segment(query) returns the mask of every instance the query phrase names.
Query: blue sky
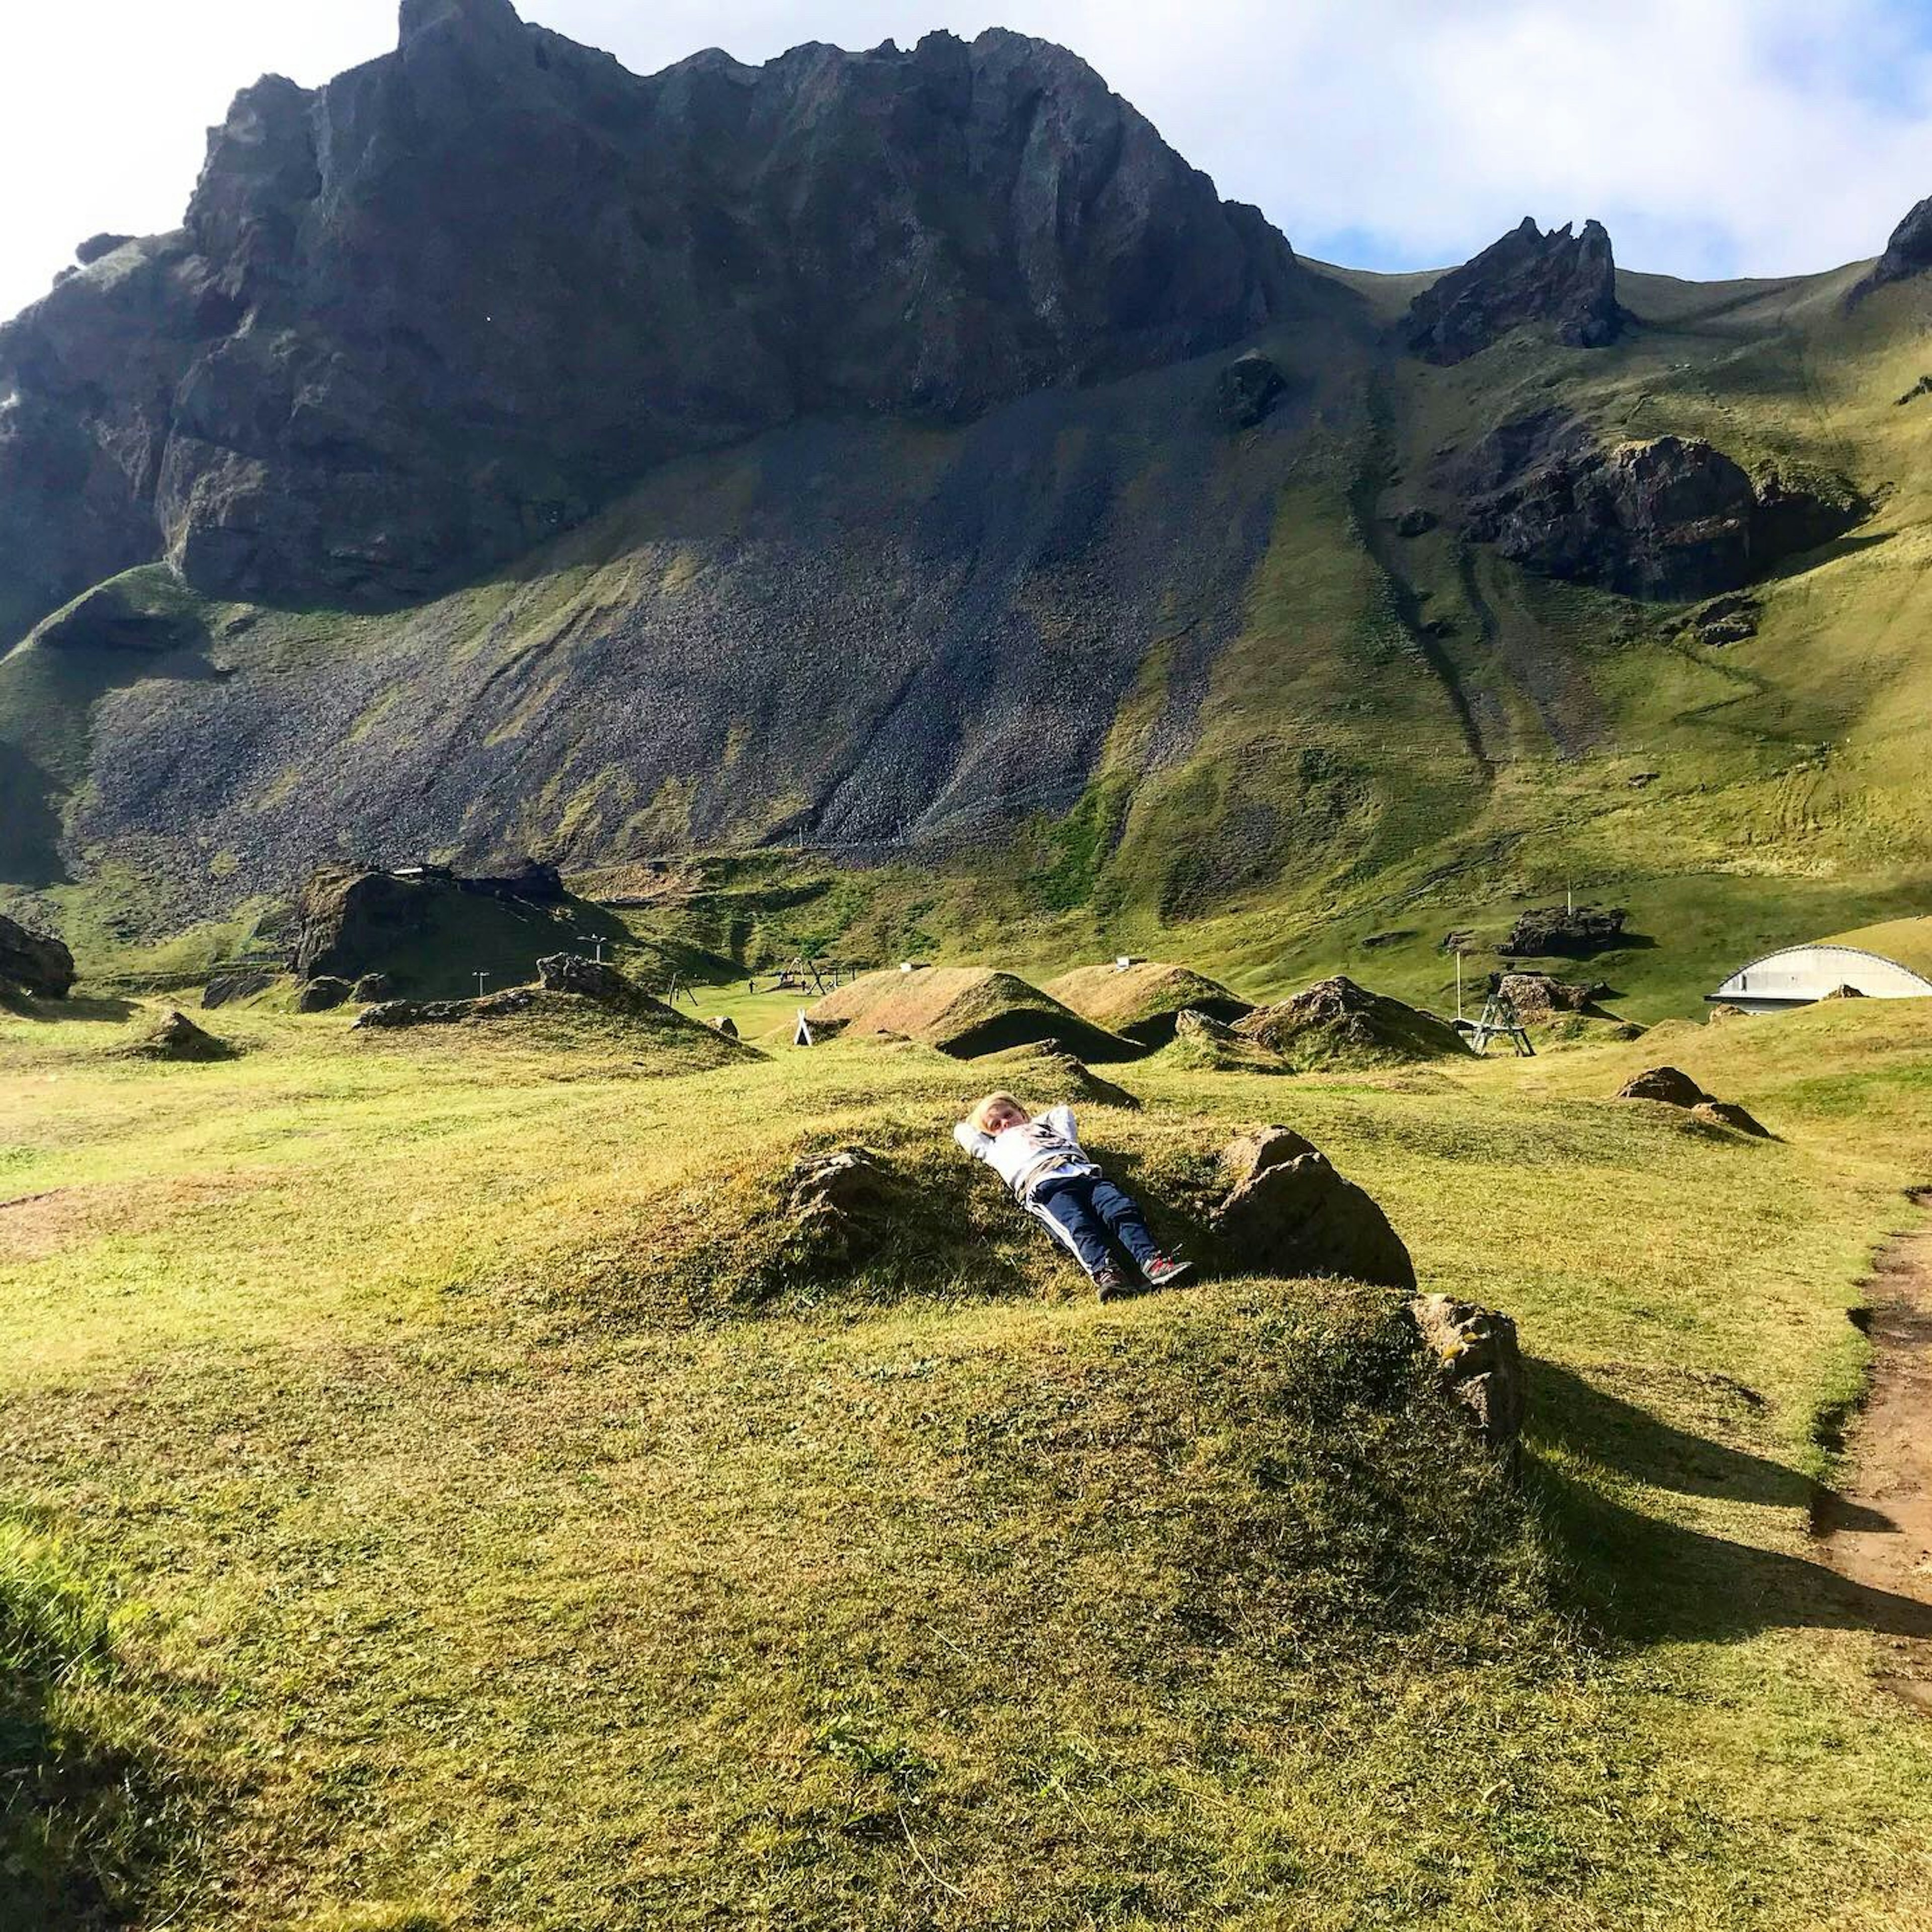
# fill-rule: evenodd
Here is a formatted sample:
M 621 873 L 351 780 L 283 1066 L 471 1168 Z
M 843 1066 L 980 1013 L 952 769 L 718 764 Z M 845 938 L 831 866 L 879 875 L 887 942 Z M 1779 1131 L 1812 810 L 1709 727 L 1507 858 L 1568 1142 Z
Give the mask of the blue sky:
M 1058 40 L 1083 54 L 1227 194 L 1258 203 L 1304 254 L 1379 268 L 1436 266 L 1462 259 L 1529 213 L 1546 224 L 1600 218 L 1626 266 L 1700 278 L 1816 271 L 1876 254 L 1905 211 L 1932 191 L 1932 0 L 520 0 L 524 16 L 609 50 L 641 72 L 714 44 L 754 61 L 808 38 L 864 46 L 944 26 L 967 34 L 996 23 Z M 271 70 L 310 85 L 394 44 L 395 0 L 72 0 L 59 7 L 14 0 L 0 79 L 1 316 L 41 293 L 78 241 L 100 230 L 150 232 L 178 222 L 212 124 L 237 87 Z

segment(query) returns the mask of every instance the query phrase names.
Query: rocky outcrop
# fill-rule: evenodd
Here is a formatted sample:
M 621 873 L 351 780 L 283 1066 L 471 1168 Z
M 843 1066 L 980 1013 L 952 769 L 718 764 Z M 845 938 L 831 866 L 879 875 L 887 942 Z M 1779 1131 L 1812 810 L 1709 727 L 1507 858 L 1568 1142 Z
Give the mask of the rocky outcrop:
M 1187 1009 L 1176 1016 L 1174 1035 L 1165 1056 L 1175 1065 L 1200 1072 L 1287 1074 L 1294 1071 L 1280 1054 L 1229 1024 L 1198 1010 Z
M 1502 424 L 1449 470 L 1453 483 L 1468 503 L 1464 533 L 1539 574 L 1588 583 L 1633 597 L 1672 602 L 1738 591 L 1787 557 L 1813 549 L 1854 526 L 1869 508 L 1849 484 L 1817 492 L 1792 488 L 1772 472 L 1754 481 L 1738 464 L 1706 442 L 1672 435 L 1606 446 L 1567 412 L 1552 409 Z
M 647 997 L 627 976 L 613 966 L 576 955 L 560 953 L 542 958 L 536 962 L 539 983 L 547 990 L 574 994 L 606 1004 L 628 1006 Z
M 876 1252 L 917 1216 L 924 1204 L 911 1183 L 881 1155 L 856 1145 L 800 1158 L 788 1176 L 785 1208 L 791 1222 L 786 1243 L 792 1260 L 810 1266 L 854 1265 Z
M 1532 908 L 1519 915 L 1498 950 L 1504 957 L 1585 957 L 1622 944 L 1628 915 L 1623 908 L 1569 905 Z
M 1510 330 L 1529 325 L 1546 330 L 1558 343 L 1575 347 L 1600 348 L 1617 338 L 1624 322 L 1616 298 L 1615 262 L 1610 236 L 1594 220 L 1574 236 L 1569 225 L 1546 234 L 1528 217 L 1522 224 L 1460 267 L 1446 274 L 1415 298 L 1401 326 L 1410 350 L 1436 364 L 1454 364 L 1484 350 Z
M 32 931 L 0 914 L 0 986 L 11 986 L 37 997 L 61 1000 L 68 995 L 76 977 L 74 959 L 68 947 L 59 939 Z
M 253 997 L 272 986 L 279 975 L 270 968 L 248 966 L 221 968 L 212 974 L 205 988 L 201 1004 L 203 1010 L 213 1010 Z
M 1468 1055 L 1470 1048 L 1451 1024 L 1432 1015 L 1362 987 L 1346 976 L 1337 976 L 1311 986 L 1284 1003 L 1259 1009 L 1237 1025 L 1234 1031 L 1258 1042 L 1298 1071 L 1366 1068 Z
M 350 981 L 332 975 L 319 974 L 308 980 L 300 988 L 296 998 L 296 1011 L 307 1014 L 332 1011 L 349 1002 L 353 996 L 353 987 Z
M 1932 268 L 1932 196 L 1917 203 L 1892 233 L 1886 248 L 1870 272 L 1854 288 L 1847 300 L 1852 304 L 1882 286 L 1915 278 Z
M 367 1005 L 380 1004 L 396 997 L 396 989 L 390 975 L 382 972 L 370 972 L 362 975 L 356 981 L 352 997 L 357 1004 Z
M 1408 1252 L 1381 1208 L 1363 1189 L 1342 1178 L 1318 1150 L 1273 1158 L 1287 1151 L 1287 1143 L 1264 1141 L 1255 1154 L 1271 1155 L 1233 1187 L 1212 1212 L 1208 1226 L 1229 1267 L 1235 1271 L 1291 1276 L 1340 1276 L 1409 1291 L 1415 1286 L 1414 1270 Z
M 1492 1447 L 1506 1447 L 1520 1434 L 1526 1412 L 1527 1382 L 1514 1322 L 1509 1316 L 1445 1294 L 1436 1294 L 1417 1298 L 1409 1306 L 1422 1345 L 1451 1398 L 1466 1410 L 1485 1441 Z
M 178 233 L 110 248 L 0 333 L 0 394 L 17 397 L 0 430 L 0 554 L 27 560 L 0 632 L 17 631 L 102 578 L 165 555 L 191 585 L 216 595 L 382 604 L 473 574 L 577 520 L 662 461 L 818 412 L 958 421 L 1040 388 L 1108 377 L 1220 349 L 1286 314 L 1301 273 L 1286 243 L 1254 210 L 1228 203 L 1073 55 L 1005 30 L 852 53 L 814 44 L 754 68 L 712 50 L 648 78 L 519 18 L 508 0 L 410 0 L 398 50 L 311 92 L 274 76 L 244 89 L 212 138 L 206 166 Z
M 1563 980 L 1550 974 L 1536 972 L 1514 972 L 1498 976 L 1498 990 L 1509 1000 L 1520 1018 L 1535 1021 L 1587 1012 L 1609 989 L 1600 983 L 1586 984 Z

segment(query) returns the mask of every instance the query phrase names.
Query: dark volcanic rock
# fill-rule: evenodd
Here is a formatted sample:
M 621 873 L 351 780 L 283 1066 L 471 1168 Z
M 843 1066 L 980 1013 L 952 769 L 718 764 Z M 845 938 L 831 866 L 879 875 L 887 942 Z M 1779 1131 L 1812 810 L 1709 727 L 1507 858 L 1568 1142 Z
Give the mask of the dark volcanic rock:
M 10 985 L 36 996 L 55 999 L 64 998 L 77 977 L 72 953 L 62 940 L 33 932 L 0 914 L 0 985 Z
M 116 572 L 164 556 L 207 592 L 383 603 L 472 574 L 584 516 L 662 461 L 817 413 L 963 420 L 1020 394 L 1169 363 L 1226 346 L 1284 315 L 1302 275 L 1286 242 L 1252 209 L 1226 203 L 1082 62 L 1060 49 L 1003 30 L 855 53 L 809 44 L 757 68 L 710 50 L 648 78 L 519 18 L 507 0 L 410 0 L 398 50 L 311 92 L 273 76 L 243 91 L 217 130 L 182 232 L 106 253 L 0 332 L 0 393 L 18 397 L 0 428 L 0 555 L 25 560 L 0 593 L 0 638 Z
M 349 980 L 323 974 L 309 979 L 297 994 L 296 1010 L 304 1014 L 332 1011 L 348 1002 L 352 998 L 353 988 Z
M 1584 957 L 1622 944 L 1628 915 L 1624 909 L 1588 905 L 1538 908 L 1521 913 L 1497 951 L 1504 957 Z
M 1600 985 L 1588 985 L 1562 980 L 1546 973 L 1517 972 L 1498 975 L 1498 989 L 1510 1000 L 1519 1016 L 1526 1019 L 1547 1019 L 1560 1014 L 1586 1012 L 1608 989 Z
M 1856 524 L 1868 508 L 1848 486 L 1828 496 L 1790 488 L 1774 472 L 1755 482 L 1737 464 L 1704 441 L 1672 436 L 1604 447 L 1582 422 L 1554 409 L 1515 419 L 1495 429 L 1451 472 L 1470 505 L 1465 533 L 1529 569 L 1558 578 L 1589 582 L 1628 596 L 1670 601 L 1736 591 L 1785 558 L 1814 548 Z
M 1286 380 L 1276 364 L 1258 350 L 1251 350 L 1235 358 L 1220 371 L 1216 382 L 1216 406 L 1220 418 L 1231 430 L 1252 428 L 1263 420 L 1286 390 Z
M 1616 295 L 1616 273 L 1610 238 L 1594 220 L 1574 236 L 1568 225 L 1545 235 L 1528 217 L 1522 224 L 1460 268 L 1448 272 L 1414 300 L 1402 324 L 1405 338 L 1411 350 L 1434 363 L 1451 365 L 1481 351 L 1509 331 L 1529 323 L 1547 328 L 1559 343 L 1576 347 L 1600 347 L 1616 339 L 1623 324 Z
M 263 992 L 274 983 L 278 975 L 271 969 L 251 967 L 232 967 L 218 969 L 209 976 L 201 1004 L 204 1010 L 213 1010 Z
M 1932 196 L 1918 203 L 1892 232 L 1886 248 L 1873 268 L 1852 292 L 1849 300 L 1853 303 L 1879 288 L 1916 277 L 1932 268 Z
M 178 1011 L 171 1011 L 151 1032 L 127 1050 L 132 1057 L 172 1062 L 211 1064 L 236 1058 L 236 1049 L 230 1044 L 207 1033 Z
M 538 904 L 560 904 L 568 896 L 559 868 L 554 864 L 528 859 L 506 874 L 484 875 L 458 880 L 466 890 L 500 898 L 520 899 Z
M 536 963 L 539 982 L 547 990 L 575 994 L 604 1004 L 621 1006 L 634 1004 L 648 997 L 626 976 L 614 967 L 572 954 L 558 954 L 542 958 Z
M 370 1005 L 384 1003 L 395 998 L 395 988 L 389 974 L 381 972 L 370 972 L 362 975 L 355 982 L 352 997 L 358 1004 Z
M 74 251 L 76 261 L 82 266 L 88 266 L 128 244 L 136 238 L 109 232 L 101 232 L 91 237 L 77 245 Z
M 431 912 L 431 896 L 422 884 L 382 872 L 326 868 L 314 874 L 303 886 L 296 904 L 298 927 L 290 960 L 291 969 L 304 980 L 321 974 L 357 979 L 398 946 L 424 932 Z

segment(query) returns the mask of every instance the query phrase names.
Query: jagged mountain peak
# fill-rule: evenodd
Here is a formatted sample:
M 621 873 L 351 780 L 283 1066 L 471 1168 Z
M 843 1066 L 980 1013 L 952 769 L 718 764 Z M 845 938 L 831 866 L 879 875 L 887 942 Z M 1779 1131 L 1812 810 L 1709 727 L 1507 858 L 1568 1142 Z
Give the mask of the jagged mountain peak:
M 1415 298 L 1404 322 L 1404 335 L 1409 349 L 1428 361 L 1448 365 L 1466 360 L 1514 328 L 1532 324 L 1547 328 L 1558 341 L 1574 347 L 1599 347 L 1616 338 L 1624 320 L 1616 299 L 1614 255 L 1608 232 L 1594 218 L 1576 233 L 1569 223 L 1546 233 L 1532 215 L 1460 267 L 1448 272 Z

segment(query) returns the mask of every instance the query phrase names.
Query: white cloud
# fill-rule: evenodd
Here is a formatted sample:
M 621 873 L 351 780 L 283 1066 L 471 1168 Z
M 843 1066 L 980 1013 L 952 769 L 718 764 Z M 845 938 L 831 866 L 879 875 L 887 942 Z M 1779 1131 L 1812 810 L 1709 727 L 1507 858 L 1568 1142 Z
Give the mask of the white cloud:
M 1634 0 L 1592 8 L 1553 0 L 524 0 L 525 14 L 649 70 L 710 44 L 758 60 L 806 38 L 862 46 L 944 26 L 967 34 L 995 22 L 1061 40 L 1083 54 L 1228 194 L 1258 202 L 1305 251 L 1416 267 L 1461 259 L 1519 219 L 1604 219 L 1627 264 L 1686 274 L 1794 272 L 1874 254 L 1907 206 L 1932 191 L 1932 30 L 1920 0 Z M 8 209 L 0 238 L 0 315 L 38 294 L 79 238 L 102 228 L 146 231 L 173 225 L 191 187 L 204 136 L 236 87 L 272 68 L 311 83 L 393 43 L 394 0 L 72 0 L 63 8 L 16 2 L 0 88 L 0 167 Z

